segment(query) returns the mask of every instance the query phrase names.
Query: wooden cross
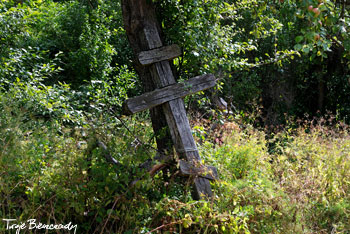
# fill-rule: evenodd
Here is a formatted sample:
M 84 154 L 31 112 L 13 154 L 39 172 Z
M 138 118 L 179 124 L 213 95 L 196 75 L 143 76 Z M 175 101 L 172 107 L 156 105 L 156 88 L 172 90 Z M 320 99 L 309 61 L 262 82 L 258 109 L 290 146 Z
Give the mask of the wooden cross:
M 156 89 L 140 96 L 129 99 L 124 103 L 124 107 L 127 112 L 131 114 L 161 105 L 165 115 L 166 120 L 170 130 L 172 140 L 176 151 L 180 159 L 185 159 L 180 161 L 180 170 L 184 175 L 194 175 L 194 198 L 197 199 L 212 197 L 212 192 L 209 180 L 215 179 L 217 175 L 216 168 L 208 166 L 201 165 L 201 159 L 192 134 L 182 97 L 213 87 L 216 83 L 214 75 L 204 75 L 192 78 L 183 83 L 176 83 L 169 61 L 181 55 L 181 50 L 177 45 L 163 46 L 160 36 L 158 24 L 152 4 L 145 0 L 122 0 L 124 22 L 130 43 L 137 54 L 137 59 L 136 64 L 139 71 L 149 70 Z
M 195 77 L 183 83 L 176 83 L 168 60 L 172 59 L 181 55 L 181 49 L 176 45 L 166 46 L 162 46 L 157 32 L 148 26 L 144 28 L 147 41 L 152 49 L 148 51 L 144 51 L 138 54 L 138 60 L 143 65 L 151 65 L 151 71 L 152 77 L 157 85 L 158 89 L 148 93 L 127 100 L 124 104 L 124 108 L 128 114 L 133 114 L 148 109 L 158 105 L 162 105 L 171 134 L 176 151 L 180 158 L 186 159 L 186 161 L 180 161 L 180 169 L 183 174 L 198 175 L 194 180 L 195 196 L 198 199 L 204 196 L 210 197 L 212 194 L 209 179 L 214 179 L 217 174 L 216 168 L 203 166 L 200 162 L 201 160 L 194 140 L 186 113 L 182 97 L 210 88 L 216 85 L 216 81 L 214 76 L 210 74 Z

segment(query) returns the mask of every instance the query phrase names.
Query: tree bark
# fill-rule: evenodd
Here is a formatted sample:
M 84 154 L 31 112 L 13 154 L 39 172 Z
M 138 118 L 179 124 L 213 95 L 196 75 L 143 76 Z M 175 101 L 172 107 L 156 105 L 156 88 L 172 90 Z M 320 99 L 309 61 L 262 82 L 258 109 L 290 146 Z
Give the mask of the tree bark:
M 131 47 L 134 53 L 134 67 L 140 78 L 145 92 L 149 92 L 154 90 L 156 86 L 152 80 L 152 78 L 149 67 L 146 67 L 141 64 L 136 57 L 139 53 L 150 49 L 147 43 L 143 30 L 144 26 L 144 22 L 152 22 L 157 25 L 157 26 L 160 31 L 160 28 L 155 17 L 155 8 L 145 0 L 122 0 L 122 6 L 124 26 Z M 158 106 L 151 109 L 150 110 L 152 125 L 156 138 L 157 147 L 159 152 L 164 153 L 166 152 L 171 153 L 173 150 L 171 137 L 163 110 L 161 106 Z

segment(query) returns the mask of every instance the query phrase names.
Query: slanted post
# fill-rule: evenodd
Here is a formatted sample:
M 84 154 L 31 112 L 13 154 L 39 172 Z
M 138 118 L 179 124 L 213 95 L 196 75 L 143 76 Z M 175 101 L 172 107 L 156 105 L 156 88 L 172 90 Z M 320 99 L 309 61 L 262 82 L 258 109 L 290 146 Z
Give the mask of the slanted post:
M 131 113 L 161 105 L 164 112 L 167 124 L 170 130 L 172 141 L 176 151 L 180 158 L 186 160 L 180 162 L 180 170 L 185 174 L 195 175 L 194 180 L 194 199 L 208 198 L 212 196 L 212 192 L 209 179 L 214 179 L 217 173 L 215 168 L 201 165 L 201 160 L 194 140 L 186 113 L 183 101 L 181 97 L 215 86 L 215 78 L 212 74 L 193 78 L 183 85 L 176 82 L 168 60 L 180 55 L 178 46 L 174 45 L 170 46 L 163 46 L 160 36 L 160 28 L 158 23 L 153 5 L 150 1 L 144 0 L 122 0 L 123 14 L 125 28 L 131 45 L 134 51 L 137 56 L 136 63 L 139 68 L 149 71 L 154 84 L 156 85 L 157 90 L 140 96 L 127 101 L 124 106 Z

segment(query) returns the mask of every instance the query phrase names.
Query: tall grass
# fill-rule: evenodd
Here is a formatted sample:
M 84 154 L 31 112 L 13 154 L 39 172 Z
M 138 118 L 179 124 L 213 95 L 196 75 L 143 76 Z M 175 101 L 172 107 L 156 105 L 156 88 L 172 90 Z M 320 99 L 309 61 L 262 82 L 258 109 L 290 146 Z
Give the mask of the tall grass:
M 194 201 L 191 197 L 191 181 L 179 176 L 177 168 L 162 171 L 158 175 L 151 177 L 138 170 L 137 165 L 149 157 L 154 156 L 154 152 L 145 148 L 132 146 L 135 134 L 152 144 L 150 124 L 146 121 L 138 122 L 125 119 L 126 123 L 133 128 L 134 136 L 119 126 L 106 123 L 93 129 L 86 126 L 78 128 L 65 125 L 56 121 L 31 119 L 16 106 L 4 105 L 8 100 L 2 96 L 2 107 L 0 116 L 0 218 L 15 218 L 19 221 L 25 221 L 33 217 L 43 223 L 78 223 L 78 233 L 257 233 L 350 233 L 350 139 L 348 126 L 340 123 L 329 125 L 329 122 L 320 119 L 316 122 L 300 123 L 298 127 L 283 130 L 268 140 L 263 131 L 229 122 L 219 125 L 215 131 L 205 133 L 205 126 L 195 126 L 195 136 L 202 138 L 202 143 L 198 148 L 205 164 L 217 167 L 220 179 L 213 184 L 214 197 L 207 201 Z M 89 137 L 97 135 L 107 143 L 112 156 L 119 160 L 122 166 L 118 168 L 108 164 L 103 157 L 103 152 L 98 149 L 89 150 Z M 143 177 L 132 188 L 129 183 L 139 177 Z M 0 232 L 6 232 L 5 222 L 0 222 Z

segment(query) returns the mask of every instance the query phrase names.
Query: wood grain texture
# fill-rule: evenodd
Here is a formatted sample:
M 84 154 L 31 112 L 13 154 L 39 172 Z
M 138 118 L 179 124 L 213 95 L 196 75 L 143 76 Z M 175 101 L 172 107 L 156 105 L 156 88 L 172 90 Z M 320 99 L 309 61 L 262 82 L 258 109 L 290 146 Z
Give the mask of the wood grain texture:
M 152 108 L 156 106 L 164 103 L 178 98 L 182 98 L 188 95 L 196 93 L 210 88 L 216 86 L 216 81 L 214 76 L 210 74 L 199 76 L 190 79 L 182 83 L 178 83 L 159 89 L 144 94 L 136 97 L 131 98 L 125 101 L 124 106 L 124 110 L 125 114 L 132 114 Z
M 184 103 L 182 99 L 174 99 L 162 105 L 176 151 L 181 159 L 183 158 L 194 164 L 201 161 L 192 133 L 186 113 Z M 151 65 L 150 69 L 153 81 L 159 89 L 160 88 L 170 85 L 175 84 L 176 82 L 168 61 L 162 61 Z M 198 176 L 194 181 L 194 191 L 193 195 L 195 199 L 205 199 L 212 196 L 211 186 L 209 180 Z M 158 34 L 154 33 L 157 29 L 154 24 L 147 24 L 144 30 L 146 39 L 150 48 L 155 48 L 163 46 L 162 45 Z
M 218 179 L 218 175 L 217 170 L 216 168 L 212 166 L 198 165 L 194 165 L 186 161 L 180 159 L 179 164 L 181 174 L 186 175 L 193 176 L 197 176 L 209 179 L 210 180 L 214 180 Z
M 180 56 L 181 54 L 181 49 L 178 45 L 174 44 L 175 45 L 165 46 L 147 51 L 143 51 L 138 54 L 138 58 L 139 62 L 143 65 L 149 65 L 157 62 L 169 60 L 173 59 Z
M 180 158 L 183 158 L 190 162 L 194 164 L 201 161 L 200 155 L 199 154 L 194 140 L 192 134 L 188 119 L 187 118 L 183 100 L 181 99 L 176 99 L 166 103 L 162 105 L 167 121 L 175 148 Z M 205 199 L 212 196 L 212 193 L 210 183 L 208 179 L 197 177 L 194 182 L 194 199 Z

